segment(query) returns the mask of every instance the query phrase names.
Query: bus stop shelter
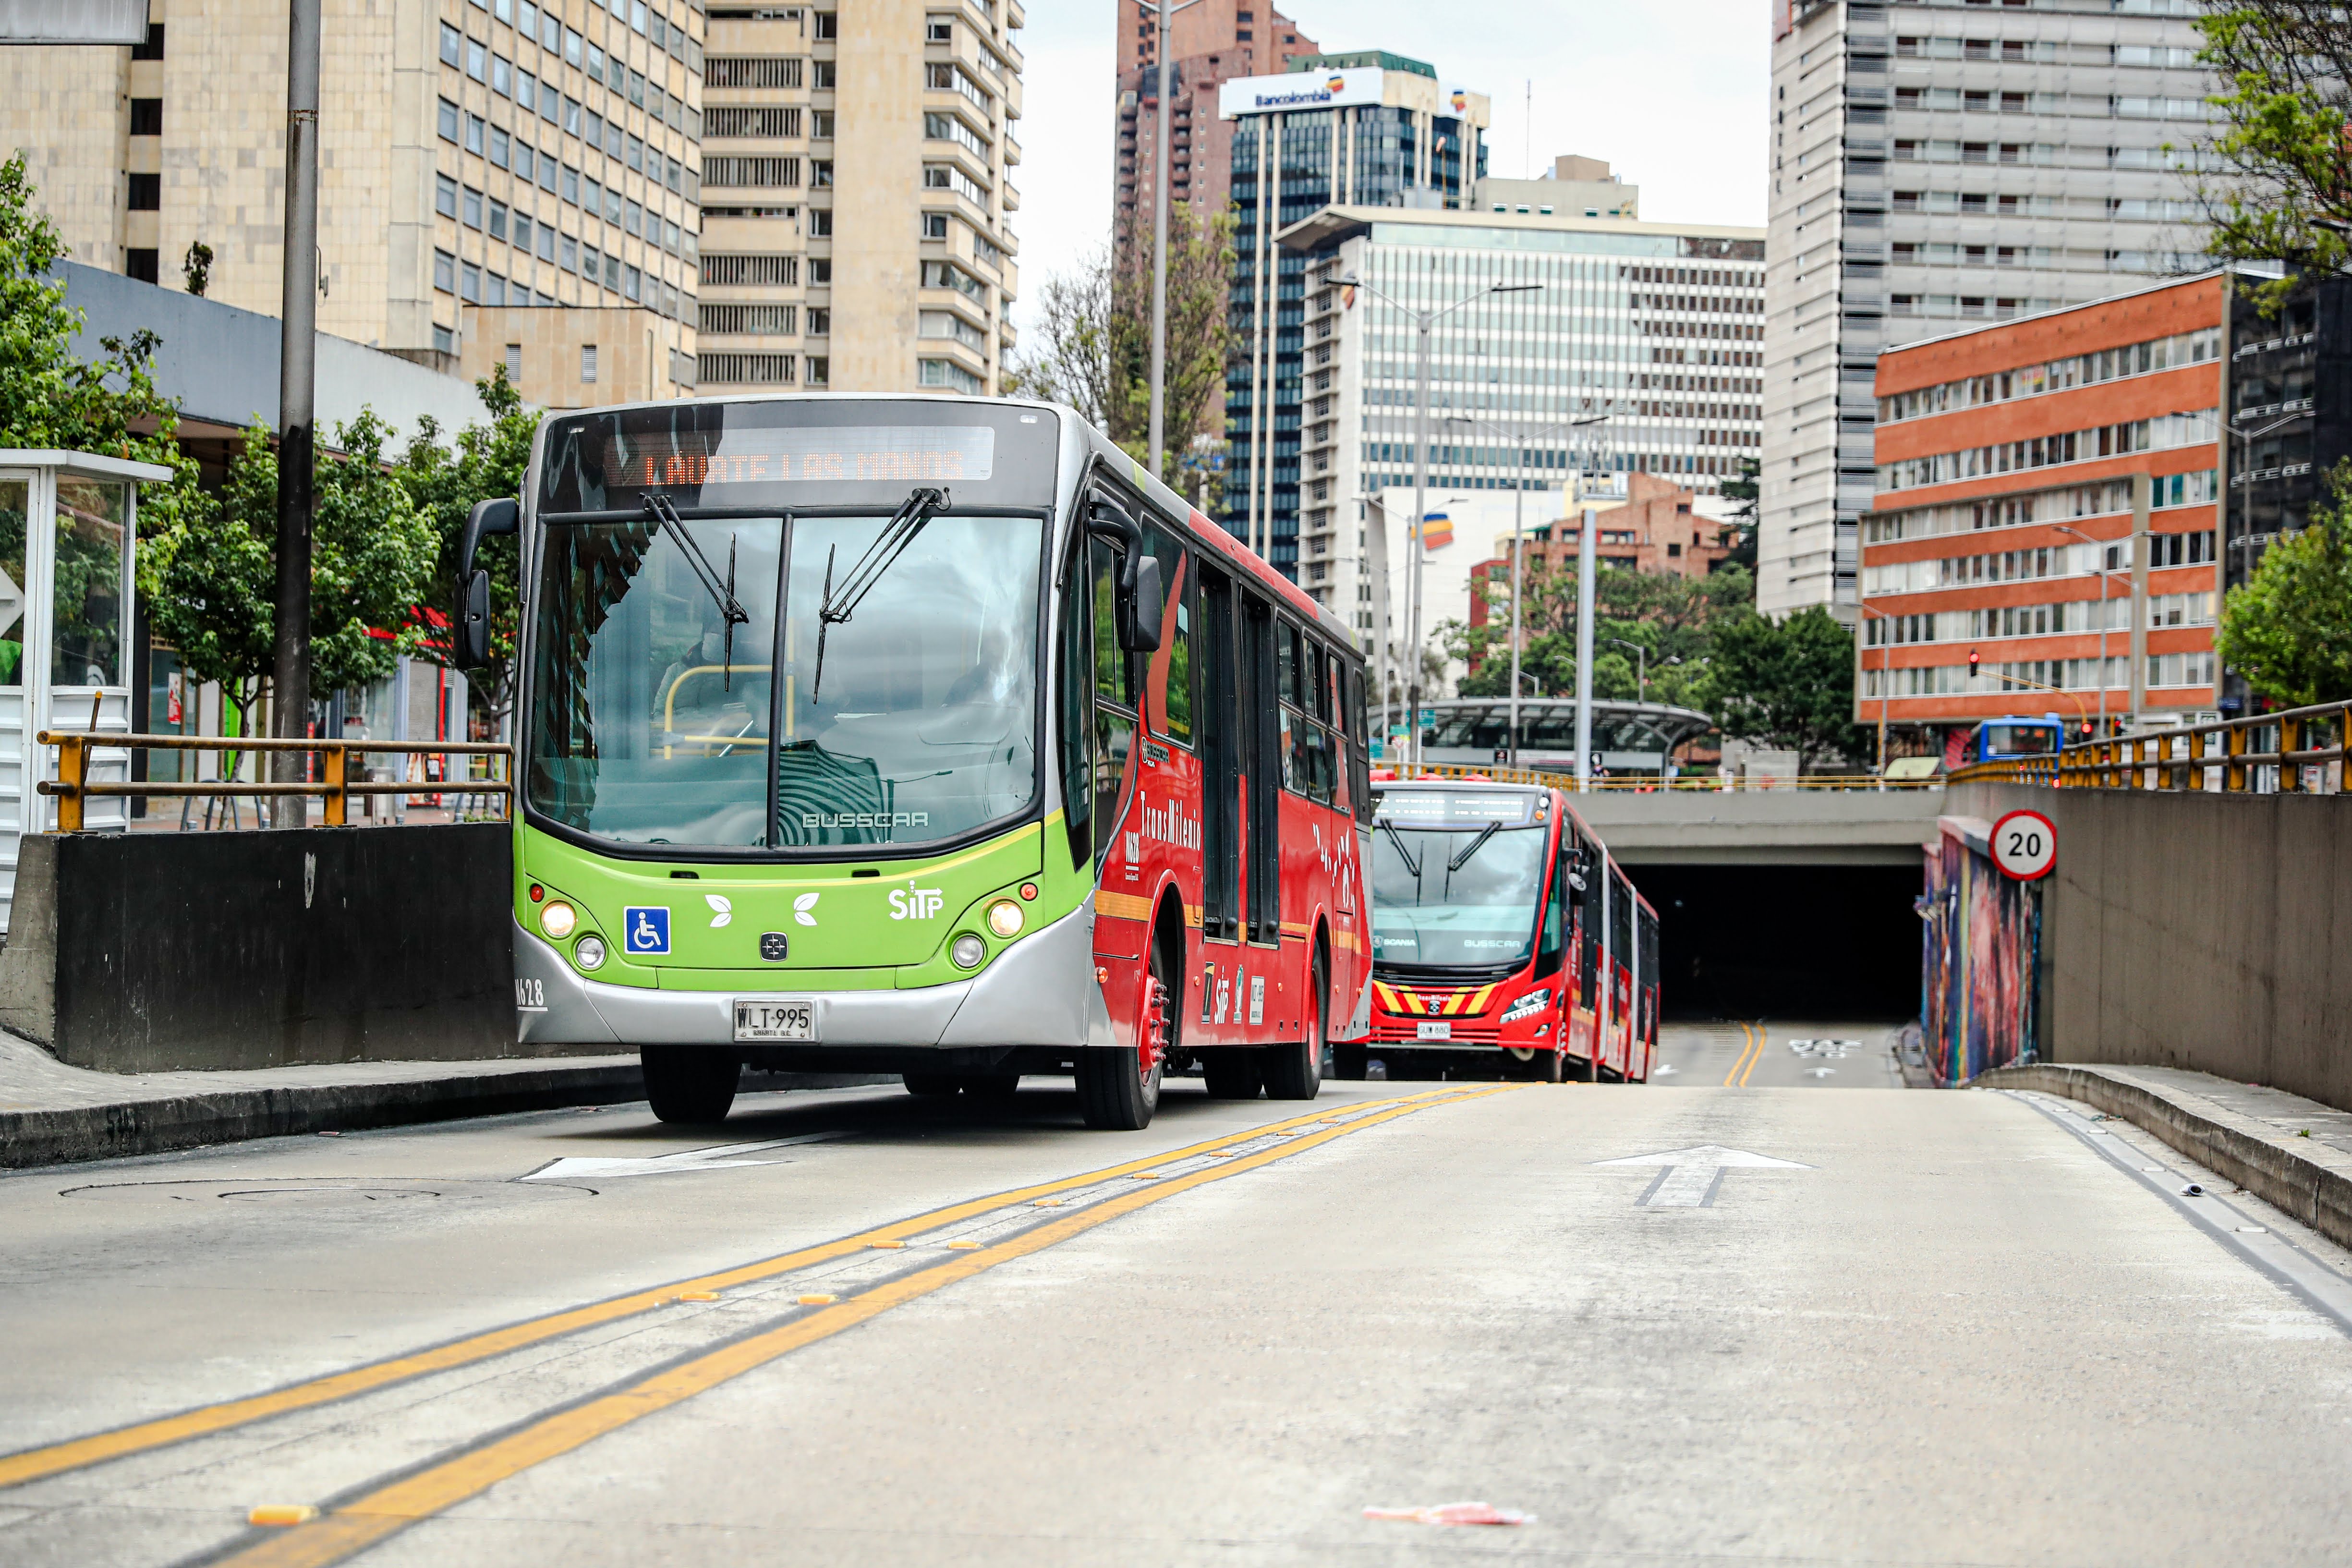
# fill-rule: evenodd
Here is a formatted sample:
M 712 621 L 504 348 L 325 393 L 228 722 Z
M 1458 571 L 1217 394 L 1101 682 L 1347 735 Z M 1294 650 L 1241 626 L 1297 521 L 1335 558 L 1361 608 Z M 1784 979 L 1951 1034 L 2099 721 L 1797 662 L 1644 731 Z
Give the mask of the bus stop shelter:
M 45 729 L 128 735 L 131 719 L 130 681 L 138 487 L 170 480 L 173 471 L 163 466 L 79 452 L 0 448 L 0 933 L 6 931 L 22 835 L 51 830 L 56 805 L 37 787 L 56 775 L 53 752 L 34 740 Z M 90 801 L 85 826 L 100 831 L 128 829 L 130 799 L 110 795 Z M 131 752 L 125 747 L 105 747 L 92 755 L 91 782 L 128 783 Z

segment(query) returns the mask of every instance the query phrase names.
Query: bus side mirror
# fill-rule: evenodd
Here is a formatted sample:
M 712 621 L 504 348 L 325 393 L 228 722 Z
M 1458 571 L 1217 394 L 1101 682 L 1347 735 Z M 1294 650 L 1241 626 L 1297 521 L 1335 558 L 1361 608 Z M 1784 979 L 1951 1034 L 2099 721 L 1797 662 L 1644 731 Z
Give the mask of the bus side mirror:
M 481 539 L 491 536 L 517 534 L 520 530 L 520 503 L 511 497 L 478 501 L 471 510 L 461 538 L 457 568 L 459 597 L 455 653 L 459 668 L 478 668 L 488 662 L 489 616 L 489 584 L 488 573 L 475 566 Z
M 457 628 L 457 663 L 460 668 L 478 668 L 488 663 L 489 623 L 489 576 L 488 571 L 477 570 L 465 577 Z
M 1160 646 L 1160 618 L 1165 603 L 1160 561 L 1154 556 L 1145 555 L 1131 561 L 1128 575 L 1130 581 L 1122 587 L 1120 641 L 1125 652 L 1152 653 Z

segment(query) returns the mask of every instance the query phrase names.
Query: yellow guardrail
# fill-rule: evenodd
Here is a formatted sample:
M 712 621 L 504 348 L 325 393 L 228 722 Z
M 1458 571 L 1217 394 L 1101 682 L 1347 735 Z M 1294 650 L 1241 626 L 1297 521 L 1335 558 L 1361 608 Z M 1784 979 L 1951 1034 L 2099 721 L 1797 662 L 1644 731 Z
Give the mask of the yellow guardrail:
M 350 798 L 354 795 L 484 795 L 505 798 L 511 812 L 513 747 L 491 742 L 343 741 L 235 736 L 146 735 L 43 730 L 37 742 L 58 748 L 58 778 L 40 781 L 37 793 L 58 798 L 58 831 L 83 831 L 86 800 L 100 797 L 172 797 L 322 796 L 326 826 L 348 825 Z M 92 784 L 88 777 L 92 753 L 100 749 L 316 753 L 320 759 L 319 780 L 289 783 L 139 781 Z M 419 755 L 483 755 L 505 760 L 501 775 L 488 779 L 353 781 L 350 759 L 365 754 Z
M 1717 774 L 1690 774 L 1664 778 L 1652 773 L 1593 779 L 1591 792 L 1631 793 L 1737 793 L 1800 790 L 1817 791 L 1863 791 L 1941 789 L 1946 780 L 1939 776 L 1921 779 L 1882 779 L 1874 774 L 1818 774 L 1727 779 Z M 1375 763 L 1375 771 L 1385 771 L 1396 779 L 1435 778 L 1535 784 L 1577 794 L 1579 786 L 1574 773 L 1471 764 L 1403 764 Z
M 2347 738 L 2352 738 L 2352 703 L 2336 702 L 2139 734 L 2070 743 L 2053 755 L 1976 763 L 1953 772 L 1953 783 L 1983 781 L 2023 783 L 2052 787 L 2241 793 L 2343 793 L 2342 769 L 2329 781 L 2326 765 L 2346 761 Z M 2316 782 L 2304 776 L 2306 767 L 2320 770 Z

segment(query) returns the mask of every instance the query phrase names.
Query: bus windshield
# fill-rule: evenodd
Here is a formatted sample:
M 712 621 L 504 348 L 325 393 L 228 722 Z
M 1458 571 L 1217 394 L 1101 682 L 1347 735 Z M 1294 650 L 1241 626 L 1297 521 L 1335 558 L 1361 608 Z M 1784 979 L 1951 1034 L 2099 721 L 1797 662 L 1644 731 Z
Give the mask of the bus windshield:
M 1375 961 L 1382 965 L 1428 969 L 1491 968 L 1525 963 L 1532 954 L 1544 885 L 1547 827 L 1535 820 L 1535 796 L 1525 794 L 1384 790 L 1378 807 L 1371 863 Z
M 532 809 L 569 828 L 614 842 L 731 849 L 919 845 L 955 837 L 1022 811 L 1035 796 L 1036 658 L 1043 520 L 943 514 L 926 519 L 844 617 L 821 622 L 819 610 L 891 524 L 890 507 L 860 516 L 695 517 L 552 524 L 546 534 L 537 599 L 527 792 Z

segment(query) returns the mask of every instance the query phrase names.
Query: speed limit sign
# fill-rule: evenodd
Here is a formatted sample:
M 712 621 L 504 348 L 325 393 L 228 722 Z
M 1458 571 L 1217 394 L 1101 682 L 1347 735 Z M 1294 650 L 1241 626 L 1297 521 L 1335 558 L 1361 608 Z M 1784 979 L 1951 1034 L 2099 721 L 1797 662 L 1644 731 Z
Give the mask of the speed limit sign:
M 2055 864 L 2055 830 L 2048 817 L 2033 810 L 2016 810 L 2003 816 L 1993 826 L 1990 844 L 1992 858 L 2000 871 L 2011 879 L 2022 881 L 2035 880 L 2049 875 Z

